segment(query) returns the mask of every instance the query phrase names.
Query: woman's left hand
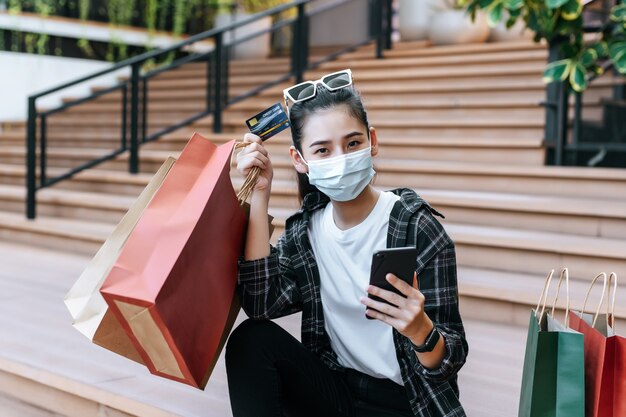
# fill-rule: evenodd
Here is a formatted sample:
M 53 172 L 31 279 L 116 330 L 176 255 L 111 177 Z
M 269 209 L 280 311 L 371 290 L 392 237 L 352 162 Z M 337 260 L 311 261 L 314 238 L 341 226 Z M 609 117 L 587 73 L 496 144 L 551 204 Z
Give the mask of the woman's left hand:
M 419 291 L 417 280 L 417 274 L 414 275 L 414 285 L 412 286 L 391 273 L 386 275 L 386 279 L 391 285 L 399 290 L 406 298 L 395 293 L 372 285 L 368 286 L 367 291 L 368 293 L 381 298 L 389 302 L 389 304 L 374 300 L 368 297 L 362 297 L 360 301 L 367 307 L 366 314 L 370 317 L 381 321 L 390 325 L 403 335 L 411 340 L 414 344 L 419 345 L 423 344 L 427 336 L 433 327 L 433 323 L 424 311 L 425 296 Z

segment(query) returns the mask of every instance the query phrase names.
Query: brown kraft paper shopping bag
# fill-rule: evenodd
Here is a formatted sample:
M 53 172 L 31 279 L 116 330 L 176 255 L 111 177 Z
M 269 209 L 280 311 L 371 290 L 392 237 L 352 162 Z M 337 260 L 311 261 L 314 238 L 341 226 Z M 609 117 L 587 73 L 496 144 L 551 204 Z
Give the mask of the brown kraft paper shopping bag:
M 99 291 L 106 277 L 116 261 L 127 239 L 150 201 L 161 185 L 175 161 L 175 158 L 168 158 L 151 179 L 146 187 L 131 206 L 128 211 L 84 270 L 81 275 L 66 295 L 64 301 L 73 319 L 73 326 L 94 343 L 137 362 L 143 364 L 143 360 L 130 340 L 127 334 L 108 307 Z
M 101 292 L 109 307 L 124 328 L 150 371 L 155 374 L 200 388 L 204 388 L 239 310 L 235 292 L 237 277 L 237 262 L 242 252 L 247 216 L 237 200 L 230 178 L 230 161 L 235 142 L 231 141 L 218 147 L 197 133 L 191 138 L 129 237 L 118 259 L 101 288 Z

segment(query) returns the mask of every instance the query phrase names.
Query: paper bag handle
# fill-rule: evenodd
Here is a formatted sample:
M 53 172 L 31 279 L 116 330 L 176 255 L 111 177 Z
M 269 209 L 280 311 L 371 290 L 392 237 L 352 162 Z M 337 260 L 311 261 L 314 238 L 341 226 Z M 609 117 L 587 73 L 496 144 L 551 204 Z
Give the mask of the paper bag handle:
M 607 311 L 607 327 L 611 327 L 615 334 L 614 321 L 615 313 L 614 313 L 616 297 L 617 289 L 617 275 L 615 272 L 611 272 L 608 279 L 608 288 Z M 611 284 L 613 284 L 613 292 L 611 295 Z M 611 300 L 609 305 L 609 299 Z M 610 318 L 610 323 L 608 322 Z
M 560 291 L 561 284 L 564 277 L 565 277 L 566 289 L 566 307 L 564 325 L 568 328 L 569 320 L 569 315 L 568 315 L 570 307 L 569 286 L 569 274 L 567 268 L 563 268 L 561 272 L 557 287 L 556 293 L 551 310 L 551 314 L 554 318 L 554 313 L 556 305 Z
M 249 171 L 245 178 L 244 182 L 237 194 L 238 200 L 241 206 L 245 203 L 251 194 L 256 184 L 261 171 L 261 169 L 257 166 L 253 166 Z M 242 149 L 254 142 L 236 142 L 233 151 L 238 149 Z
M 535 311 L 539 313 L 539 308 L 541 305 L 541 312 L 539 315 L 539 323 L 541 323 L 547 301 L 547 297 L 548 291 L 552 277 L 555 271 L 552 269 L 547 276 L 544 282 L 544 286 L 542 291 Z
M 584 314 L 586 310 L 587 301 L 592 290 L 595 285 L 598 278 L 603 277 L 603 288 L 600 300 L 593 318 L 592 327 L 594 327 L 601 308 L 602 304 L 603 303 L 607 285 L 607 277 L 606 273 L 602 272 L 594 277 L 590 284 L 585 297 L 582 309 L 582 313 Z M 607 304 L 607 311 L 609 307 Z

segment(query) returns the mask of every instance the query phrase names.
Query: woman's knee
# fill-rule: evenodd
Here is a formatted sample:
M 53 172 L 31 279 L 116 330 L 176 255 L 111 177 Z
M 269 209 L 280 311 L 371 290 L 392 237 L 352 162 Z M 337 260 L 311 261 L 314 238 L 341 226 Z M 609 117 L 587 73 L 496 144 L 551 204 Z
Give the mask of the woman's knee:
M 280 330 L 280 326 L 269 320 L 257 320 L 247 319 L 234 329 L 230 335 L 226 345 L 225 356 L 227 363 L 231 362 L 231 359 L 236 358 L 240 359 L 249 356 L 255 352 L 257 353 L 261 351 L 265 343 L 270 342 L 275 337 L 276 332 Z

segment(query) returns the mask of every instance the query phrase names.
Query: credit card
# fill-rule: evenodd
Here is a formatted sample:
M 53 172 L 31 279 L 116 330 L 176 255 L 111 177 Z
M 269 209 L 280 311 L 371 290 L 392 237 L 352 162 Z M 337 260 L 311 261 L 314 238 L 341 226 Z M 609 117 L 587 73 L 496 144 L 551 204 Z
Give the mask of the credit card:
M 281 103 L 277 103 L 262 111 L 250 119 L 246 120 L 246 124 L 250 131 L 252 133 L 259 136 L 264 141 L 290 126 L 289 120 L 287 115 L 283 109 Z

